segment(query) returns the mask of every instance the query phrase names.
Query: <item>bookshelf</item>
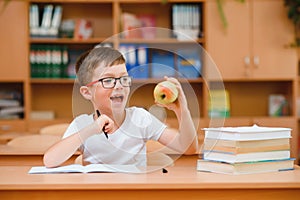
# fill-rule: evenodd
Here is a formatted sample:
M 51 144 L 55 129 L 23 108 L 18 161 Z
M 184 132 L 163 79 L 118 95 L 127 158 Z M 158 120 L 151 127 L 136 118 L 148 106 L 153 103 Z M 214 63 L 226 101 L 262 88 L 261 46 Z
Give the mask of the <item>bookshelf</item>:
M 175 38 L 170 36 L 170 31 L 163 30 L 158 33 L 155 38 L 142 38 L 115 36 L 122 31 L 122 25 L 121 18 L 123 13 L 130 13 L 139 16 L 155 16 L 155 25 L 164 29 L 171 29 L 172 24 L 171 13 L 172 5 L 176 3 L 199 5 L 203 12 L 205 1 L 201 0 L 187 2 L 181 1 L 170 1 L 164 5 L 160 0 L 134 1 L 123 1 L 111 0 L 109 1 L 56 1 L 52 2 L 42 1 L 30 1 L 28 6 L 35 4 L 42 8 L 49 3 L 56 5 L 61 5 L 63 9 L 62 20 L 71 19 L 87 19 L 91 21 L 93 25 L 93 37 L 83 40 L 71 38 L 57 38 L 29 37 L 29 46 L 38 45 L 66 45 L 69 49 L 87 49 L 91 48 L 95 45 L 105 42 L 117 48 L 121 45 L 133 45 L 135 46 L 146 45 L 150 48 L 155 49 L 162 48 L 163 45 L 169 46 L 167 48 L 175 51 L 179 44 L 188 47 L 194 44 L 190 41 L 184 41 L 180 42 Z M 58 121 L 70 121 L 77 112 L 78 108 L 74 108 L 72 104 L 72 92 L 74 85 L 74 79 L 66 78 L 50 78 L 37 77 L 29 79 L 31 92 L 30 98 L 31 106 L 31 111 L 36 110 L 53 110 L 56 117 L 54 121 L 49 120 L 49 122 L 34 120 L 29 120 L 29 130 L 34 131 L 44 124 L 51 123 L 55 123 Z M 132 95 L 130 99 L 129 104 L 143 107 L 147 109 L 153 105 L 152 95 L 155 84 L 162 80 L 162 78 L 146 78 L 134 80 L 134 85 L 132 89 Z M 192 87 L 198 92 L 194 95 L 197 99 L 201 99 L 204 84 L 201 78 L 194 78 L 190 80 Z M 205 37 L 197 37 L 196 42 L 201 44 L 205 43 Z M 167 113 L 171 116 L 170 123 L 173 127 L 177 125 L 172 118 L 175 116 L 171 113 Z M 197 106 L 197 110 L 203 111 L 204 105 L 200 100 L 201 104 Z M 194 113 L 197 118 L 203 117 L 204 113 Z M 147 95 L 146 101 L 140 99 L 145 99 L 145 92 Z M 76 110 L 73 114 L 74 109 Z
M 298 130 L 299 124 L 296 109 L 296 102 L 299 85 L 296 68 L 296 54 L 293 49 L 287 49 L 283 46 L 292 40 L 293 34 L 292 25 L 287 19 L 283 4 L 279 1 L 269 0 L 246 0 L 244 4 L 233 0 L 227 0 L 224 9 L 229 22 L 229 27 L 225 33 L 220 21 L 215 0 L 169 0 L 165 5 L 159 0 L 63 0 L 48 1 L 44 0 L 31 0 L 29 1 L 11 1 L 5 11 L 0 20 L 1 27 L 7 27 L 6 31 L 1 31 L 0 36 L 4 41 L 3 45 L 8 49 L 16 47 L 12 50 L 19 59 L 15 59 L 2 48 L 0 56 L 3 64 L 9 66 L 11 70 L 0 70 L 0 87 L 8 85 L 14 88 L 21 88 L 24 94 L 24 103 L 25 109 L 24 118 L 17 120 L 0 120 L 1 132 L 14 131 L 25 131 L 36 132 L 43 126 L 50 124 L 71 121 L 73 116 L 72 93 L 74 86 L 74 78 L 31 78 L 29 54 L 31 46 L 35 45 L 66 46 L 71 50 L 88 49 L 99 43 L 105 42 L 117 48 L 122 44 L 141 45 L 145 44 L 152 48 L 159 48 L 163 45 L 169 48 L 187 48 L 193 46 L 195 42 L 185 41 L 179 41 L 165 32 L 153 38 L 136 38 L 112 37 L 123 31 L 121 20 L 123 13 L 130 13 L 138 16 L 142 15 L 155 16 L 155 25 L 164 29 L 172 29 L 172 4 L 185 4 L 200 5 L 201 13 L 200 36 L 194 40 L 204 47 L 218 67 L 225 87 L 229 91 L 231 106 L 231 116 L 225 120 L 211 119 L 208 114 L 208 101 L 210 89 L 218 88 L 218 80 L 214 80 L 210 65 L 204 62 L 202 68 L 202 77 L 182 80 L 183 86 L 194 93 L 189 98 L 189 104 L 193 104 L 192 113 L 198 124 L 199 136 L 203 137 L 203 132 L 199 129 L 210 125 L 224 123 L 225 126 L 237 126 L 257 124 L 267 126 L 288 126 L 293 128 L 292 155 L 296 155 L 298 151 Z M 29 30 L 29 7 L 32 3 L 42 7 L 49 3 L 63 6 L 62 19 L 89 19 L 93 25 L 93 36 L 87 39 L 30 37 Z M 134 80 L 133 92 L 128 104 L 143 107 L 147 109 L 153 105 L 152 91 L 154 87 L 162 78 L 147 78 Z M 281 117 L 268 117 L 268 96 L 275 93 L 284 94 L 289 102 L 288 115 Z M 55 120 L 30 120 L 30 111 L 52 110 L 55 114 Z M 177 124 L 173 114 L 168 113 L 168 123 L 175 128 Z M 11 45 L 9 41 L 18 42 L 18 45 Z M 14 20 L 13 23 L 7 23 L 7 19 Z M 17 12 L 19 17 L 14 17 Z M 277 23 L 272 23 L 275 18 Z M 22 30 L 19 24 L 23 24 Z

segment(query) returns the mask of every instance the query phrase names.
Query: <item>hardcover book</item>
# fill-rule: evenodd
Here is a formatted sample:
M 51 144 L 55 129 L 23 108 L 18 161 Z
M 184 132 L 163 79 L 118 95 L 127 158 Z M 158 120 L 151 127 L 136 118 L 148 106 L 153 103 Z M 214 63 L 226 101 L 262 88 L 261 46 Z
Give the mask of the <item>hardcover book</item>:
M 231 127 L 209 128 L 204 128 L 205 134 L 205 138 L 219 139 L 230 140 L 238 141 L 257 140 L 276 139 L 281 138 L 290 138 L 291 136 L 291 129 L 289 128 L 273 127 L 260 127 L 256 125 L 252 126 L 236 127 Z
M 288 150 L 283 150 L 281 151 L 268 151 L 262 152 L 242 153 L 235 153 L 237 154 L 232 153 L 228 153 L 211 151 L 205 151 L 203 155 L 204 160 L 222 161 L 220 162 L 235 163 L 248 162 L 265 161 L 274 160 L 289 159 L 290 157 L 290 151 Z
M 20 106 L 20 104 L 19 100 L 11 99 L 1 99 L 0 97 L 0 110 L 2 106 L 3 107 L 7 107 L 16 106 Z
M 203 160 L 198 160 L 197 163 L 197 170 L 200 171 L 219 173 L 236 175 L 243 174 L 263 173 L 270 172 L 275 172 L 289 170 L 293 170 L 294 168 L 294 160 L 296 159 L 285 159 L 283 160 L 278 160 L 264 161 L 254 162 L 232 163 L 219 162 L 215 161 Z
M 290 138 L 271 139 L 263 140 L 258 140 L 242 141 L 230 140 L 214 139 L 206 138 L 204 142 L 204 144 L 207 148 L 216 147 L 220 147 L 239 148 L 257 148 L 275 146 L 279 146 L 284 145 L 289 146 L 290 142 Z
M 245 153 L 258 152 L 267 151 L 286 150 L 290 150 L 290 145 L 289 138 L 276 139 L 262 140 L 240 141 L 226 140 L 212 139 L 206 138 L 204 141 L 204 148 L 203 146 L 204 151 L 208 151 L 212 150 L 217 152 L 232 153 Z
M 204 151 L 210 151 L 212 150 L 216 152 L 231 153 L 235 154 L 244 153 L 260 152 L 271 151 L 289 150 L 290 150 L 290 145 L 288 144 L 283 145 L 272 146 L 260 147 L 243 148 L 239 147 L 232 147 L 216 146 L 212 146 L 204 145 Z

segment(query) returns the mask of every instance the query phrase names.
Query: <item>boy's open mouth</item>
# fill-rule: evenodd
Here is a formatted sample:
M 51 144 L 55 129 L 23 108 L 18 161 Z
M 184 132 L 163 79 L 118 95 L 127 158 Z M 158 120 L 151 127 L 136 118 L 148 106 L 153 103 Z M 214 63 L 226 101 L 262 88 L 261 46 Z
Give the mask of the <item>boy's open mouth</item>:
M 116 96 L 112 96 L 110 97 L 111 101 L 116 102 L 122 102 L 124 98 L 124 96 L 122 95 L 114 95 Z

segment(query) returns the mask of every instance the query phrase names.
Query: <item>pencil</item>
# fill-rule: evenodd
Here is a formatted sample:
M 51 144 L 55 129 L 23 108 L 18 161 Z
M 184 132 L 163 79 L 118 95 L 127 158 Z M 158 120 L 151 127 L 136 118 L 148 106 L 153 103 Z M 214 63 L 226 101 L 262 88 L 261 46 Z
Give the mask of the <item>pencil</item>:
M 104 133 L 107 139 L 108 139 L 108 135 L 105 131 L 105 125 L 102 130 Z M 98 118 L 99 117 L 100 117 L 101 114 L 100 114 L 99 110 L 96 110 Z

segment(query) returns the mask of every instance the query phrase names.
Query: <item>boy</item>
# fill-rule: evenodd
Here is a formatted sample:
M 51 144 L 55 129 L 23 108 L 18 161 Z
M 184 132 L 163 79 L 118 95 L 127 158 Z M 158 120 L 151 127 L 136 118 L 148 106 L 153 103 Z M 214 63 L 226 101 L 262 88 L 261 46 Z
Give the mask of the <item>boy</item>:
M 146 153 L 146 140 L 155 140 L 181 153 L 190 154 L 194 154 L 197 150 L 198 143 L 196 130 L 195 130 L 184 93 L 178 80 L 174 78 L 164 77 L 176 85 L 179 92 L 178 100 L 171 104 L 165 105 L 167 108 L 174 111 L 178 120 L 179 126 L 179 133 L 168 129 L 162 122 L 145 110 L 141 108 L 133 107 L 126 108 L 128 97 L 130 92 L 131 80 L 126 69 L 125 60 L 120 52 L 109 47 L 97 47 L 82 55 L 77 62 L 76 69 L 78 80 L 81 86 L 80 91 L 84 98 L 91 101 L 95 112 L 90 115 L 84 114 L 76 117 L 71 123 L 64 135 L 62 140 L 51 147 L 44 155 L 44 163 L 46 167 L 54 167 L 59 166 L 69 158 L 79 149 L 83 155 L 84 164 L 94 163 L 113 164 L 131 164 L 139 166 L 147 166 Z

